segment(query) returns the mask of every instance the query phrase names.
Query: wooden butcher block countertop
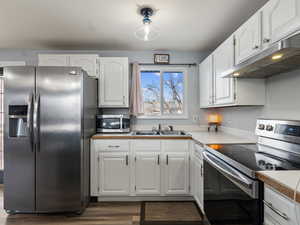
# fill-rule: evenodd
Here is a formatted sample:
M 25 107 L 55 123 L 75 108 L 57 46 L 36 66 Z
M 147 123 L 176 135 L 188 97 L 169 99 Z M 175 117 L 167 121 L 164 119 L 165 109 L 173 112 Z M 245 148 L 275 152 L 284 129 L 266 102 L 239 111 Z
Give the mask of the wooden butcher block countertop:
M 262 181 L 266 184 L 267 184 L 276 190 L 289 198 L 293 200 L 294 198 L 294 193 L 298 182 L 300 178 L 300 170 L 294 170 L 292 171 L 261 171 L 256 173 L 258 179 Z M 296 198 L 296 202 L 300 203 L 300 184 L 297 190 Z

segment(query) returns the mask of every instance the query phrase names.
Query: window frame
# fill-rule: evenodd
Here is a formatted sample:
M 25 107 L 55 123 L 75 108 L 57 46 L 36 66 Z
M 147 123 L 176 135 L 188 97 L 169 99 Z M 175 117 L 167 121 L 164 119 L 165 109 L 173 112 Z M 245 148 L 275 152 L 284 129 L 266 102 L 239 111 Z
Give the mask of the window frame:
M 187 104 L 188 98 L 187 99 L 188 92 L 188 72 L 187 68 L 174 66 L 168 66 L 164 65 L 160 66 L 158 65 L 154 65 L 156 66 L 141 66 L 140 68 L 140 72 L 145 71 L 160 71 L 160 109 L 161 111 L 160 115 L 154 116 L 156 115 L 142 115 L 136 117 L 139 119 L 188 119 L 188 102 Z M 183 74 L 183 83 L 184 81 L 183 88 L 183 113 L 178 115 L 174 114 L 175 115 L 169 114 L 164 114 L 163 111 L 163 91 L 164 93 L 163 86 L 163 73 L 166 72 L 182 72 Z M 141 72 L 140 75 L 141 77 Z

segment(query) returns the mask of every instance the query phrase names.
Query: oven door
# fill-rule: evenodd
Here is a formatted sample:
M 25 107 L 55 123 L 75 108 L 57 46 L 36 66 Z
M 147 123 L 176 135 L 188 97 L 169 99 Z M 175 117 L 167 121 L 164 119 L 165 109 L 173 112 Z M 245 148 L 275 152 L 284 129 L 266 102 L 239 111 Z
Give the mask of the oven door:
M 228 164 L 209 152 L 205 151 L 203 154 L 204 162 L 204 210 L 206 223 L 213 225 L 217 224 L 220 225 L 229 225 L 233 224 L 246 225 L 261 225 L 263 220 L 263 208 L 260 194 L 263 194 L 260 190 L 262 187 L 261 183 L 248 177 Z

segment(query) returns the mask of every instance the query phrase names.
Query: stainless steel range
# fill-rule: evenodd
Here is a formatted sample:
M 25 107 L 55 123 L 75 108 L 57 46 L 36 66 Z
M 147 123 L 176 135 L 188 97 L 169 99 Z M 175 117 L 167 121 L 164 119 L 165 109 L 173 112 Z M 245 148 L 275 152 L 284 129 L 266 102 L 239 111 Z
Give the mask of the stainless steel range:
M 233 145 L 209 146 L 203 154 L 204 162 L 204 207 L 207 223 L 212 225 L 219 224 L 228 225 L 232 224 L 247 225 L 263 225 L 263 183 L 256 179 L 256 172 L 268 170 L 295 170 L 300 169 L 300 121 L 294 121 L 272 120 L 261 119 L 257 121 L 256 134 L 258 138 L 257 144 L 239 145 Z

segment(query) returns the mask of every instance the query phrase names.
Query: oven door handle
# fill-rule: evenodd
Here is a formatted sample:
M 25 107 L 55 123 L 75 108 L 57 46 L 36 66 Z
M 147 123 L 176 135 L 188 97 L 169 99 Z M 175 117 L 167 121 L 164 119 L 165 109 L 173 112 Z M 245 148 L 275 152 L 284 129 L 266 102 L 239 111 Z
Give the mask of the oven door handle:
M 244 175 L 239 172 L 235 169 L 227 165 L 215 156 L 205 151 L 203 154 L 204 160 L 206 161 L 212 166 L 220 172 L 226 176 L 232 179 L 240 184 L 245 187 L 249 189 L 251 189 L 253 185 L 253 181 L 248 178 Z

